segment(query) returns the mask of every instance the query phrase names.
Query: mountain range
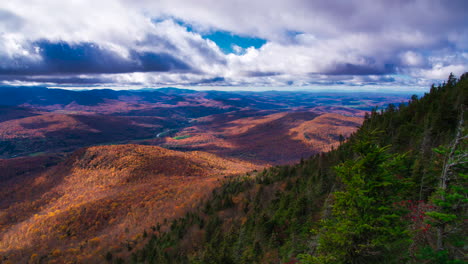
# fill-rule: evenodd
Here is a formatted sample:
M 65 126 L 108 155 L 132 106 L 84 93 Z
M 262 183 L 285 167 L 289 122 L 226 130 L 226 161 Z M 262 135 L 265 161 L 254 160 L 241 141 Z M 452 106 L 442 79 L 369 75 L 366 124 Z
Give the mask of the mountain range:
M 0 254 L 4 262 L 61 263 L 68 261 L 83 263 L 119 262 L 139 252 L 149 237 L 166 232 L 174 232 L 174 222 L 200 210 L 209 215 L 212 209 L 202 209 L 203 201 L 220 213 L 221 218 L 244 221 L 239 211 L 222 209 L 241 203 L 249 211 L 244 202 L 253 199 L 257 189 L 251 193 L 216 201 L 220 188 L 229 188 L 232 179 L 260 179 L 256 188 L 262 188 L 264 176 L 278 170 L 278 165 L 300 164 L 322 152 L 334 151 L 356 132 L 371 110 L 401 103 L 401 108 L 407 104 L 408 95 L 360 93 L 264 92 L 231 92 L 186 90 L 171 88 L 124 91 L 103 90 L 73 91 L 35 87 L 1 87 L 0 92 L 1 113 L 0 178 Z M 189 232 L 191 239 L 178 241 L 193 250 L 191 242 L 200 240 L 206 231 L 200 226 Z M 269 200 L 275 192 L 287 191 L 290 183 L 284 182 L 267 188 Z M 170 257 L 172 250 L 165 249 Z

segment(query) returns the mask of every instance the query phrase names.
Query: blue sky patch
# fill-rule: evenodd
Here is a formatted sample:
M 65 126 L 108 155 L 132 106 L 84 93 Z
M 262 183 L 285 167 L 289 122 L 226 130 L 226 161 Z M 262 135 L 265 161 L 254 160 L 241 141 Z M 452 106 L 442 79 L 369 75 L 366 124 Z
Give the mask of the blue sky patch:
M 233 53 L 239 53 L 233 47 L 238 46 L 244 49 L 251 47 L 253 47 L 257 49 L 263 46 L 267 41 L 264 39 L 252 37 L 247 37 L 233 34 L 229 32 L 223 31 L 217 31 L 207 35 L 202 35 L 203 38 L 211 40 L 216 43 L 221 50 L 226 54 Z
M 221 31 L 221 30 L 208 33 L 198 32 L 194 29 L 192 25 L 183 21 L 179 19 L 174 19 L 173 21 L 178 24 L 186 28 L 188 32 L 196 32 L 200 34 L 204 39 L 209 39 L 217 44 L 220 49 L 226 54 L 235 53 L 240 53 L 234 49 L 235 45 L 244 49 L 251 47 L 253 47 L 257 49 L 263 46 L 267 41 L 267 40 L 261 38 L 245 36 L 234 34 L 228 31 Z M 152 20 L 156 23 L 163 20 Z

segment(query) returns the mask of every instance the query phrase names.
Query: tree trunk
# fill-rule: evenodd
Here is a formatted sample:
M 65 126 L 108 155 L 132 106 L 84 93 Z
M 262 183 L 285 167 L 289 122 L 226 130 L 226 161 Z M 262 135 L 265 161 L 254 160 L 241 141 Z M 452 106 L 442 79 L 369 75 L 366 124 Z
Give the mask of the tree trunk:
M 443 169 L 441 177 L 440 185 L 439 185 L 441 192 L 441 200 L 445 202 L 445 193 L 450 179 L 451 169 L 454 165 L 454 157 L 456 149 L 461 140 L 465 139 L 462 134 L 464 119 L 464 110 L 462 107 L 456 134 L 454 139 L 450 147 L 449 153 L 446 158 Z M 437 248 L 439 251 L 444 250 L 444 245 L 443 240 L 445 229 L 445 223 L 442 223 L 437 230 Z

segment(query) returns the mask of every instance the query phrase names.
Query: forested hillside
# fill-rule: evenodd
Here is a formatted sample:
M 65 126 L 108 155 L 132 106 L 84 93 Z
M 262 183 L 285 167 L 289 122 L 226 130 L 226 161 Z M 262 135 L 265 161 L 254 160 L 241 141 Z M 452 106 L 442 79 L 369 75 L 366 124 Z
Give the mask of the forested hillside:
M 134 263 L 465 263 L 466 231 L 467 178 L 466 123 L 468 112 L 468 73 L 457 79 L 451 75 L 446 83 L 432 87 L 430 92 L 420 98 L 414 96 L 408 104 L 390 105 L 386 110 L 374 110 L 367 116 L 361 128 L 335 150 L 316 155 L 293 166 L 277 166 L 252 175 L 228 179 L 222 186 L 214 190 L 210 198 L 184 217 L 173 221 L 167 230 L 155 223 L 154 229 L 145 231 L 148 238 L 144 244 L 137 245 L 129 260 L 125 257 L 131 249 L 111 250 L 106 256 L 107 261 L 115 263 L 129 262 Z
M 141 239 L 143 230 L 148 229 L 154 224 L 154 219 L 172 219 L 180 217 L 203 197 L 208 196 L 211 190 L 219 185 L 223 177 L 238 175 L 259 168 L 249 163 L 238 160 L 223 159 L 211 154 L 202 152 L 178 152 L 154 146 L 132 145 L 114 145 L 110 146 L 97 146 L 81 149 L 68 156 L 53 155 L 0 160 L 0 264 L 33 263 L 102 263 L 109 248 L 127 245 L 127 241 L 134 239 Z

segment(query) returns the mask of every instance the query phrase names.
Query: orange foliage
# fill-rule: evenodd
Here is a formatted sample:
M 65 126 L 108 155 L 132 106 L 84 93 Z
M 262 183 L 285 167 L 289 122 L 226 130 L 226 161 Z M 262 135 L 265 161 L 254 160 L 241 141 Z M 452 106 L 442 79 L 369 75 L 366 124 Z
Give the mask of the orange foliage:
M 301 141 L 321 152 L 329 151 L 333 147 L 337 147 L 339 144 L 339 136 L 341 135 L 345 138 L 350 136 L 362 123 L 363 119 L 359 117 L 351 117 L 329 112 L 328 114 L 324 114 L 310 121 L 304 122 L 298 126 L 290 130 L 290 133 L 294 139 Z
M 181 136 L 187 135 L 191 137 L 181 139 L 165 138 L 165 147 L 189 150 L 198 149 L 225 157 L 234 157 L 261 165 L 293 163 L 298 162 L 302 156 L 306 158 L 316 153 L 327 150 L 339 144 L 339 136 L 348 137 L 362 122 L 362 117 L 348 116 L 334 113 L 320 114 L 308 111 L 309 112 L 296 112 L 278 113 L 266 115 L 256 115 L 249 117 L 236 117 L 236 113 L 229 113 L 209 116 L 198 119 L 193 126 L 184 129 L 177 134 Z M 363 111 L 356 110 L 354 114 L 360 115 Z M 349 113 L 342 109 L 336 109 L 340 112 Z M 321 111 L 321 107 L 316 110 Z
M 0 255 L 7 255 L 9 259 L 19 262 L 45 257 L 63 262 L 79 257 L 84 262 L 102 262 L 105 250 L 119 243 L 124 244 L 128 241 L 142 239 L 136 236 L 159 222 L 176 217 L 193 208 L 196 202 L 207 195 L 218 183 L 220 178 L 259 168 L 246 162 L 229 159 L 222 159 L 212 154 L 201 152 L 192 152 L 184 153 L 153 146 L 131 145 L 108 146 L 92 147 L 75 152 L 64 162 L 46 171 L 29 177 L 24 181 L 10 184 L 7 189 L 20 191 L 9 193 L 11 197 L 0 215 Z M 0 201 L 5 195 L 0 191 Z

